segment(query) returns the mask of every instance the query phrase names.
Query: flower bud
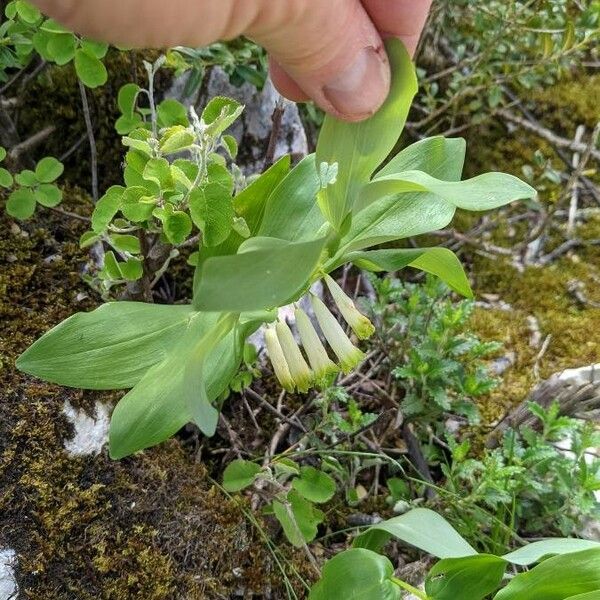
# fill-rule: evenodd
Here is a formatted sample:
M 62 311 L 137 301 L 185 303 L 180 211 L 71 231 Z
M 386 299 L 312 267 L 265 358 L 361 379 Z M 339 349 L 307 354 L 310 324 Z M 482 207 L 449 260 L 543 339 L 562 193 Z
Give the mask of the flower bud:
M 314 375 L 306 362 L 294 337 L 288 325 L 284 322 L 278 321 L 276 325 L 277 336 L 285 357 L 290 373 L 298 391 L 306 393 L 310 388 L 314 379 Z
M 339 360 L 341 368 L 344 373 L 348 373 L 354 369 L 364 358 L 364 354 L 356 347 L 352 343 L 337 320 L 324 304 L 318 297 L 311 295 L 310 298 L 313 309 L 320 327 L 331 348 Z
M 367 339 L 374 333 L 375 328 L 368 318 L 359 311 L 350 297 L 348 297 L 339 285 L 335 281 L 331 276 L 325 275 L 325 281 L 330 292 L 338 308 L 344 319 L 352 329 L 359 339 Z
M 267 352 L 271 361 L 275 374 L 282 387 L 289 392 L 294 392 L 294 383 L 289 369 L 274 326 L 266 326 L 264 334 Z
M 318 382 L 323 382 L 330 375 L 339 371 L 337 365 L 330 359 L 324 346 L 310 319 L 302 309 L 296 308 L 295 313 L 296 325 L 305 351 L 308 357 L 310 365 L 314 372 L 315 378 Z

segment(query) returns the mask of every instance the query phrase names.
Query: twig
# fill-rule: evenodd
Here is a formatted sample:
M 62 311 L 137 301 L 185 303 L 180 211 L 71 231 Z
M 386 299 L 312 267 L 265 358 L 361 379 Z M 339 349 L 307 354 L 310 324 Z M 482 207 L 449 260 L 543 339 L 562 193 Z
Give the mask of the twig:
M 570 179 L 567 191 L 571 193 L 568 216 L 567 228 L 566 233 L 569 238 L 573 236 L 578 206 L 579 196 L 579 187 L 576 175 L 580 174 L 581 154 L 578 152 L 574 152 L 572 162 L 572 166 L 574 170 L 573 175 Z M 585 131 L 585 125 L 579 125 L 576 131 L 575 140 L 576 144 L 582 141 Z
M 52 125 L 49 125 L 15 146 L 9 152 L 9 158 L 12 163 L 18 161 L 21 155 L 27 152 L 44 141 L 56 130 L 56 126 Z
M 98 191 L 97 152 L 97 149 L 95 139 L 89 106 L 87 97 L 87 93 L 84 84 L 79 80 L 78 80 L 85 122 L 90 149 L 91 176 L 92 178 L 92 197 L 95 204 L 98 200 L 99 196 Z
M 537 380 L 540 380 L 539 367 L 541 360 L 547 351 L 551 341 L 553 335 L 549 334 L 545 338 L 539 351 L 536 357 L 535 362 L 533 368 L 534 375 Z
M 588 145 L 584 143 L 569 139 L 559 136 L 550 130 L 539 124 L 536 124 L 513 113 L 504 109 L 499 109 L 495 113 L 508 121 L 536 134 L 543 139 L 558 147 L 567 149 L 576 152 L 585 153 L 588 149 Z M 592 148 L 590 151 L 590 157 L 600 161 L 600 150 Z
M 76 213 L 62 209 L 58 207 L 45 207 L 56 213 L 64 216 L 82 221 L 87 223 L 92 222 L 90 218 L 86 216 L 80 215 Z
M 59 157 L 59 161 L 63 162 L 77 150 L 87 138 L 87 134 L 83 134 L 80 138 Z
M 269 411 L 276 415 L 281 420 L 289 425 L 299 429 L 304 433 L 308 432 L 302 423 L 297 419 L 289 418 L 287 417 L 260 395 L 250 388 L 245 389 L 245 393 L 255 400 L 256 400 L 265 408 Z
M 277 101 L 272 116 L 272 127 L 270 136 L 265 156 L 264 167 L 265 169 L 271 166 L 274 162 L 276 148 L 282 124 L 282 122 L 285 110 L 285 100 L 280 96 Z

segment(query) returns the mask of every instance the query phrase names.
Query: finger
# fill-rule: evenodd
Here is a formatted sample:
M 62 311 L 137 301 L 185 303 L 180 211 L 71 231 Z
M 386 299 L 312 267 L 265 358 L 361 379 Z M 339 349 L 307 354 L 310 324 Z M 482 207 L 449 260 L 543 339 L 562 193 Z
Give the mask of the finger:
M 299 86 L 282 68 L 271 56 L 269 62 L 269 70 L 271 79 L 275 87 L 281 95 L 295 102 L 305 102 L 309 100 L 309 97 Z
M 379 32 L 385 37 L 390 36 L 399 37 L 412 55 L 416 49 L 428 15 L 432 0 L 362 0 L 363 5 Z
M 275 60 L 303 91 L 325 110 L 341 118 L 360 120 L 374 113 L 388 94 L 390 77 L 389 66 L 381 38 L 359 0 L 278 0 L 168 0 L 34 0 L 42 10 L 71 29 L 91 37 L 123 45 L 159 47 L 181 45 L 194 46 L 205 45 L 220 39 L 231 39 L 243 33 L 248 35 L 267 48 Z

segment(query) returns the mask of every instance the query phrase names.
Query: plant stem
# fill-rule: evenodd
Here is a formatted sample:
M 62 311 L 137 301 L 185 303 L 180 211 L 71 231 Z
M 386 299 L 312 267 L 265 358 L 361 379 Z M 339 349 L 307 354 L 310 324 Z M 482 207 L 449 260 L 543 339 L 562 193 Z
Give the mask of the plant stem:
M 99 197 L 98 190 L 97 152 L 97 150 L 89 106 L 87 97 L 87 93 L 84 84 L 79 80 L 78 80 L 83 110 L 90 150 L 91 173 L 92 181 L 92 195 L 94 203 L 97 203 Z
M 409 592 L 418 598 L 422 600 L 430 600 L 428 596 L 424 592 L 401 580 L 395 577 L 390 577 L 391 581 L 400 587 Z

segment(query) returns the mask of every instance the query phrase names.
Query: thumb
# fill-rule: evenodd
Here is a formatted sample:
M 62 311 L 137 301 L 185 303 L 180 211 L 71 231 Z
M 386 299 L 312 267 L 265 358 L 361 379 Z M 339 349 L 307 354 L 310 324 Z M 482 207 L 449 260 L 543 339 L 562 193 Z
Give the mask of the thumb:
M 294 2 L 283 2 L 285 9 L 279 11 L 267 8 L 270 16 L 258 20 L 247 33 L 270 52 L 272 65 L 271 74 L 275 84 L 283 94 L 299 100 L 304 95 L 310 97 L 325 111 L 345 120 L 359 121 L 373 114 L 384 101 L 388 94 L 390 82 L 390 69 L 382 39 L 359 0 L 294 0 Z M 268 5 L 278 4 L 267 0 Z

